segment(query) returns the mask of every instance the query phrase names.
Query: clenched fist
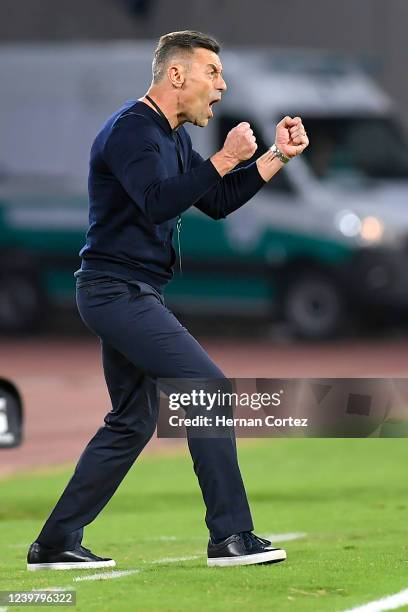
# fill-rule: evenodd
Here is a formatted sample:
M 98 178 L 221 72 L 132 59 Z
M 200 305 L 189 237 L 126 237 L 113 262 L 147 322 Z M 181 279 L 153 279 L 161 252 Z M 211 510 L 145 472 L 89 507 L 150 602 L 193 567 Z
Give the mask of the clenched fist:
M 285 156 L 291 158 L 302 153 L 309 143 L 308 138 L 300 117 L 291 118 L 290 116 L 286 116 L 277 124 L 276 131 L 276 145 Z
M 242 122 L 235 127 L 228 133 L 223 146 L 223 152 L 232 159 L 237 160 L 237 163 L 250 159 L 254 154 L 257 149 L 257 146 L 255 137 L 249 123 L 245 122 Z

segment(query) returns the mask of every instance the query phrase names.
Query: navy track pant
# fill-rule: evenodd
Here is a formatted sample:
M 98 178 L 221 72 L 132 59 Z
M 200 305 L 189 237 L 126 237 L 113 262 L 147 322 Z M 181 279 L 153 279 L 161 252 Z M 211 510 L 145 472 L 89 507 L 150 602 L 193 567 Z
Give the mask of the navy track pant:
M 105 417 L 104 423 L 83 451 L 72 477 L 37 539 L 42 545 L 63 549 L 74 548 L 81 543 L 84 526 L 90 523 L 106 505 L 132 465 L 155 431 L 158 416 L 157 379 L 163 378 L 180 379 L 198 378 L 227 380 L 205 351 L 165 305 L 162 295 L 146 283 L 133 281 L 129 282 L 100 272 L 80 271 L 77 286 L 77 305 L 83 321 L 100 338 L 104 372 L 113 408 Z M 206 524 L 213 538 L 222 538 L 237 532 L 253 530 L 253 524 L 238 464 L 235 439 L 233 430 L 228 437 L 212 438 L 188 437 L 188 444 L 206 508 Z

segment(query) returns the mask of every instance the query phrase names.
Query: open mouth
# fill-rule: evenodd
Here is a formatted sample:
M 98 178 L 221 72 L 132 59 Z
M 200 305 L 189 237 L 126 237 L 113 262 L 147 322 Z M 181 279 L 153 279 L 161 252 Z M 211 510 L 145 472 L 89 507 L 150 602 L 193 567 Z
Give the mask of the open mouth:
M 216 99 L 215 99 L 211 101 L 210 101 L 209 105 L 210 115 L 213 116 L 213 112 L 212 109 L 213 105 L 220 101 L 220 99 L 218 98 Z

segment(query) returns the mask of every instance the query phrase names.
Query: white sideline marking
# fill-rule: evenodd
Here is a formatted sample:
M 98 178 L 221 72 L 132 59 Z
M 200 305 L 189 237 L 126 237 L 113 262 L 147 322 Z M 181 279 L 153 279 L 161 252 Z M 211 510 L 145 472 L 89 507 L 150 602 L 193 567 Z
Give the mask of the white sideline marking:
M 287 533 L 277 534 L 261 535 L 273 542 L 280 542 L 289 541 L 302 538 L 307 536 L 307 533 L 299 532 L 291 532 Z M 204 539 L 200 536 L 195 536 L 186 538 L 182 538 L 175 536 L 159 536 L 152 538 L 147 538 L 148 541 L 171 541 L 184 540 L 182 541 L 191 540 L 201 541 Z
M 0 607 L 0 612 L 7 612 L 8 608 L 4 607 Z
M 69 588 L 67 587 L 60 587 L 56 586 L 58 587 L 37 588 L 33 588 L 32 591 L 37 592 L 46 592 L 50 591 L 55 592 L 63 592 L 69 590 Z
M 94 580 L 104 580 L 120 578 L 129 575 L 137 573 L 141 570 L 135 569 L 133 570 L 128 570 L 107 572 L 99 573 L 91 575 L 83 576 L 78 576 L 73 578 L 74 582 Z
M 201 555 L 190 555 L 192 556 L 174 557 L 167 557 L 155 560 L 146 563 L 156 564 L 172 562 L 176 562 L 194 560 L 199 558 L 203 556 Z
M 393 595 L 387 596 L 381 599 L 347 610 L 346 612 L 380 612 L 397 609 L 406 604 L 408 604 L 408 588 L 402 591 Z
M 265 538 L 269 540 L 273 543 L 276 543 L 290 541 L 306 537 L 307 535 L 306 533 L 300 532 L 290 532 L 292 533 L 274 534 L 265 535 Z
M 50 591 L 55 592 L 62 592 L 70 590 L 68 587 L 61 587 L 55 586 L 57 587 L 38 588 L 33 588 L 32 591 L 37 592 L 46 592 Z

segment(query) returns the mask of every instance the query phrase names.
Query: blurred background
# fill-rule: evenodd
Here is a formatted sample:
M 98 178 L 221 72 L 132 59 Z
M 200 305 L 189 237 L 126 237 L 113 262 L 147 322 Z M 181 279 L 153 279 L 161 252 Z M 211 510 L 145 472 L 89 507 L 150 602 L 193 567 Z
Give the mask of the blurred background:
M 80 0 L 41 1 L 1 0 L 0 17 L 0 376 L 12 380 L 19 387 L 26 405 L 26 438 L 23 447 L 2 452 L 0 470 L 8 473 L 24 467 L 74 460 L 110 406 L 101 371 L 98 343 L 81 322 L 75 306 L 73 273 L 80 265 L 78 253 L 83 244 L 87 225 L 87 170 L 90 145 L 102 123 L 123 101 L 143 96 L 150 82 L 152 54 L 159 35 L 173 30 L 196 29 L 210 33 L 223 43 L 222 60 L 228 91 L 207 129 L 189 128 L 196 149 L 205 157 L 221 147 L 227 132 L 240 120 L 251 121 L 261 152 L 273 143 L 276 123 L 286 114 L 302 116 L 311 144 L 303 156 L 289 163 L 249 204 L 219 223 L 212 221 L 194 209 L 183 215 L 182 235 L 183 275 L 177 272 L 166 294 L 167 302 L 228 375 L 237 377 L 310 376 L 405 376 L 407 359 L 406 309 L 408 302 L 408 138 L 407 134 L 408 80 L 404 78 L 407 56 L 408 4 L 403 0 L 343 0 L 284 1 L 198 0 Z

